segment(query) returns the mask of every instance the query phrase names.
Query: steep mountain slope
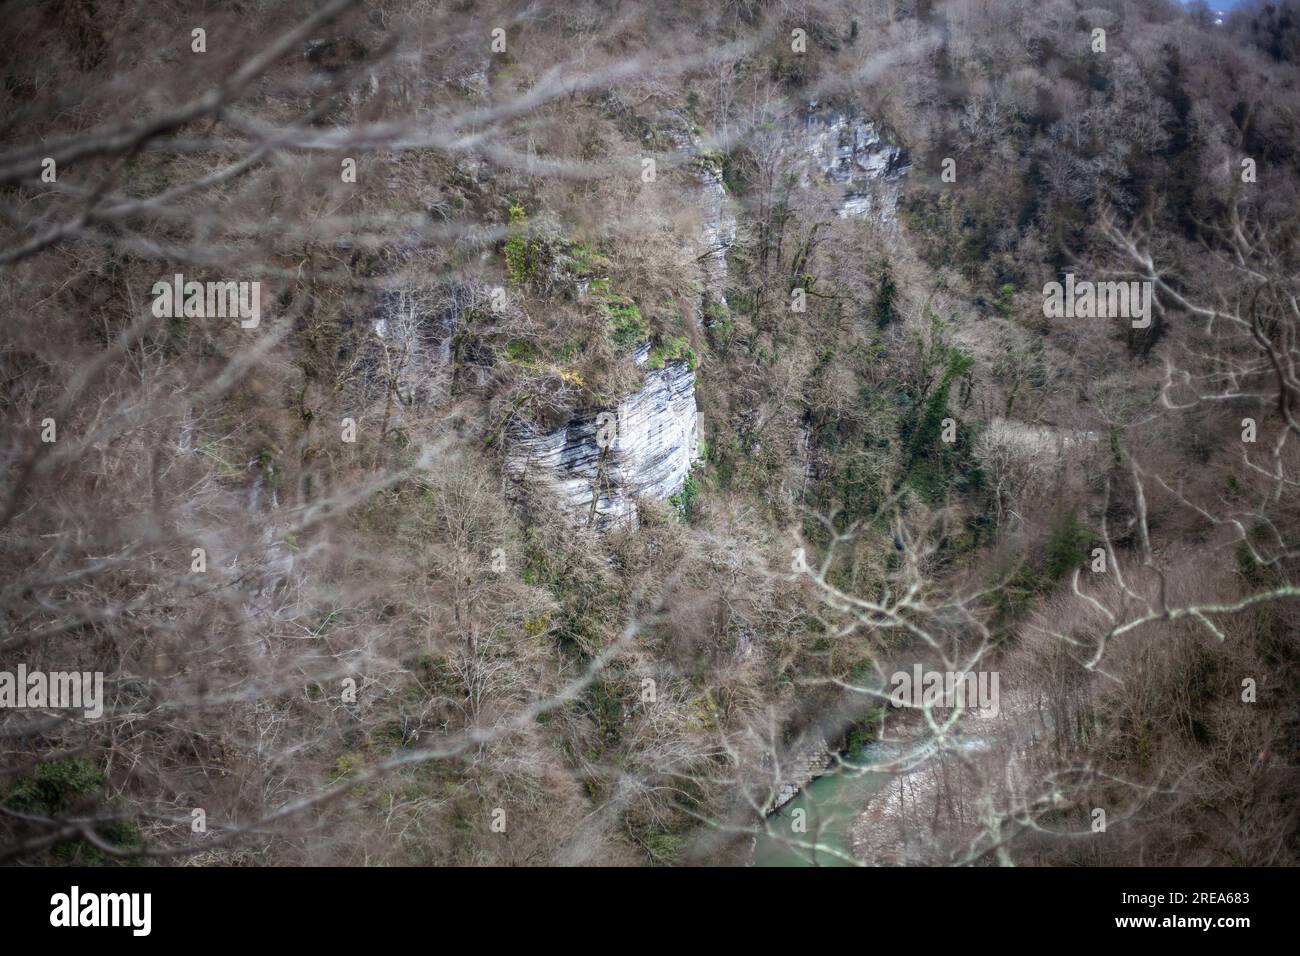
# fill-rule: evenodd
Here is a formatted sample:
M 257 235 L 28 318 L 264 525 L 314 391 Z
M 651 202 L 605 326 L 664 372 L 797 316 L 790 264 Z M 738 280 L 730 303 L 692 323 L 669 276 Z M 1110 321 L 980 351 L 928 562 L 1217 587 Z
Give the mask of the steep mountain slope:
M 846 756 L 882 781 L 832 842 L 851 863 L 1294 863 L 1297 465 L 1297 25 L 1254 7 L 1217 24 L 1161 0 L 871 3 L 300 4 L 267 0 L 221 11 L 124 7 L 113 24 L 76 2 L 17 10 L 4 28 L 29 57 L 8 67 L 2 97 L 6 346 L 0 361 L 4 418 L 4 656 L 34 671 L 102 674 L 105 711 L 5 709 L 0 782 L 0 859 L 101 863 L 158 851 L 208 863 L 747 863 L 757 837 L 808 852 L 823 836 L 771 808 Z M 1006 705 L 1001 731 L 936 699 L 893 705 L 889 682 L 911 672 L 999 674 Z M 1050 313 L 1044 297 L 1073 281 L 1149 283 L 1151 315 Z M 154 289 L 180 275 L 203 292 L 180 309 L 163 309 Z M 258 318 L 206 307 L 228 287 L 259 295 Z

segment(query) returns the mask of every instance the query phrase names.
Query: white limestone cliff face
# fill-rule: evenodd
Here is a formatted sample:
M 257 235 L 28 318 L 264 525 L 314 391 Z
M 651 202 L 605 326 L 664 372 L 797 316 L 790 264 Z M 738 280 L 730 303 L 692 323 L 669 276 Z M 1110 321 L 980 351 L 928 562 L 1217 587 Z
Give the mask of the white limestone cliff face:
M 612 443 L 603 451 L 597 443 L 600 411 L 578 412 L 565 426 L 547 433 L 525 424 L 515 430 L 505 462 L 505 472 L 519 489 L 536 489 L 555 497 L 577 525 L 606 530 L 616 527 L 634 528 L 638 526 L 637 501 L 662 502 L 680 492 L 698 456 L 699 420 L 694 388 L 695 375 L 686 362 L 669 362 L 661 369 L 647 371 L 644 387 L 625 398 L 611 413 L 616 416 Z M 638 358 L 643 363 L 650 349 L 643 345 Z
M 721 168 L 708 161 L 701 161 L 696 166 L 695 175 L 699 185 L 696 201 L 701 213 L 702 227 L 698 242 L 703 283 L 699 312 L 701 322 L 705 321 L 710 303 L 725 308 L 725 292 L 727 269 L 727 253 L 736 240 L 736 218 L 728 206 Z
M 897 206 L 904 180 L 911 167 L 904 150 L 883 140 L 877 124 L 847 112 L 821 108 L 813 102 L 804 117 L 805 146 L 809 159 L 804 181 L 807 186 L 819 181 L 842 190 L 839 212 L 840 217 L 870 217 L 885 225 L 896 223 Z
M 727 253 L 736 240 L 737 218 L 729 202 L 719 159 L 705 153 L 704 145 L 691 127 L 686 117 L 673 115 L 668 120 L 667 135 L 687 161 L 683 168 L 691 183 L 686 198 L 699 211 L 700 229 L 694 240 L 695 255 L 700 264 L 702 276 L 702 286 L 697 307 L 697 321 L 705 325 L 710 308 L 726 310 L 725 290 L 727 271 Z
M 685 361 L 667 362 L 662 369 L 647 369 L 643 386 L 607 412 L 614 414 L 613 440 L 604 455 L 597 441 L 600 410 L 577 412 L 565 426 L 547 433 L 524 423 L 512 433 L 505 463 L 505 472 L 518 488 L 539 488 L 558 499 L 562 508 L 571 512 L 576 525 L 606 530 L 616 526 L 637 527 L 637 501 L 663 502 L 680 492 L 699 454 L 699 419 L 695 393 L 695 373 Z M 419 404 L 444 399 L 451 377 L 451 343 L 466 311 L 482 298 L 482 290 L 459 286 L 428 293 L 391 293 L 383 295 L 371 326 L 378 346 L 369 363 L 377 381 L 393 375 L 404 401 Z M 634 357 L 638 365 L 646 366 L 651 346 L 645 342 Z
M 835 757 L 824 737 L 815 734 L 810 740 L 801 741 L 801 745 L 792 749 L 792 759 L 781 767 L 780 784 L 768 812 L 774 812 L 793 799 L 814 780 L 824 774 L 835 762 Z

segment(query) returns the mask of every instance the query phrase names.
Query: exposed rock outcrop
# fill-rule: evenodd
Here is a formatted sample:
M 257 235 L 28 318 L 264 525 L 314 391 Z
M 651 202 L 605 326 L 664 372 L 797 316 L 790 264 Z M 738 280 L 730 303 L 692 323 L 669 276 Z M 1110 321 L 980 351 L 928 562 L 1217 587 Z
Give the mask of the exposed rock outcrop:
M 720 166 L 708 159 L 701 159 L 695 163 L 695 174 L 699 184 L 697 203 L 701 211 L 702 227 L 699 241 L 701 270 L 703 274 L 703 287 L 699 310 L 701 323 L 709 321 L 709 314 L 726 308 L 725 291 L 727 271 L 727 254 L 736 237 L 736 218 L 726 204 L 726 191 Z
M 545 433 L 526 423 L 515 428 L 505 463 L 505 474 L 521 488 L 538 488 L 558 498 L 563 509 L 572 513 L 575 524 L 606 530 L 616 526 L 634 528 L 638 526 L 637 501 L 661 502 L 680 492 L 698 456 L 699 420 L 694 388 L 695 375 L 687 362 L 669 362 L 661 369 L 647 371 L 644 387 L 625 398 L 614 410 L 578 412 L 564 427 Z M 638 363 L 645 364 L 649 351 L 648 344 L 639 350 Z
M 699 454 L 699 421 L 694 371 L 686 361 L 673 361 L 658 369 L 648 369 L 643 387 L 622 400 L 615 410 L 577 412 L 564 427 L 546 433 L 527 423 L 514 429 L 504 465 L 507 476 L 522 490 L 529 487 L 554 495 L 576 524 L 606 530 L 615 527 L 635 528 L 638 524 L 637 501 L 664 502 L 681 491 Z M 681 171 L 691 184 L 686 199 L 700 211 L 700 229 L 694 240 L 703 279 L 695 320 L 704 325 L 708 315 L 725 311 L 726 254 L 736 237 L 736 218 L 729 208 L 719 160 L 706 154 L 687 118 L 673 114 L 662 121 L 661 131 L 686 159 Z M 634 358 L 639 366 L 647 366 L 651 345 L 643 342 Z M 576 279 L 577 295 L 586 295 L 592 279 L 583 275 Z M 598 439 L 605 431 L 613 438 L 605 449 Z
M 1029 424 L 1002 418 L 995 418 L 990 422 L 982 440 L 983 445 L 1006 448 L 1008 453 L 1031 459 L 1041 459 L 1045 457 L 1059 457 L 1066 454 L 1088 450 L 1098 442 L 1099 436 L 1095 431 Z
M 694 183 L 687 200 L 700 211 L 700 230 L 696 240 L 697 257 L 702 273 L 702 287 L 697 313 L 697 320 L 704 325 L 726 310 L 725 290 L 727 271 L 727 253 L 736 240 L 737 219 L 728 202 L 720 158 L 709 154 L 685 117 L 673 115 L 668 121 L 667 136 L 686 159 L 685 170 Z
M 885 142 L 877 124 L 848 112 L 821 108 L 814 102 L 809 107 L 804 119 L 805 147 L 809 157 L 809 167 L 805 176 L 805 186 L 817 180 L 839 187 L 843 191 L 838 214 L 842 217 L 871 217 L 884 224 L 896 223 L 898 202 L 903 182 L 911 167 L 905 149 Z
M 796 797 L 807 785 L 827 771 L 835 763 L 835 758 L 824 737 L 817 736 L 793 751 L 793 760 L 787 765 L 782 765 L 781 783 L 769 811 L 774 812 Z

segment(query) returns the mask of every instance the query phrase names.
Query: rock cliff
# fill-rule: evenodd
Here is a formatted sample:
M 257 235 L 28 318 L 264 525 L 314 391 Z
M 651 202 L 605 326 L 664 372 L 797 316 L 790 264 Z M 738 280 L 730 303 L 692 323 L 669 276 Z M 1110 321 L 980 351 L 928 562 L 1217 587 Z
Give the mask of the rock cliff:
M 903 181 L 912 167 L 902 147 L 886 143 L 877 124 L 848 112 L 826 109 L 813 102 L 804 116 L 805 147 L 809 158 L 809 167 L 805 173 L 805 186 L 821 180 L 842 190 L 839 215 L 843 217 L 871 217 L 884 224 L 896 223 L 897 207 Z
M 694 388 L 695 374 L 686 362 L 669 362 L 661 369 L 647 371 L 644 386 L 621 401 L 615 410 L 577 412 L 564 427 L 544 433 L 525 423 L 515 428 L 505 462 L 505 473 L 518 487 L 540 489 L 556 497 L 577 525 L 605 529 L 638 526 L 637 501 L 663 501 L 680 492 L 699 453 L 699 420 Z M 648 344 L 639 351 L 638 362 L 644 365 L 649 352 Z

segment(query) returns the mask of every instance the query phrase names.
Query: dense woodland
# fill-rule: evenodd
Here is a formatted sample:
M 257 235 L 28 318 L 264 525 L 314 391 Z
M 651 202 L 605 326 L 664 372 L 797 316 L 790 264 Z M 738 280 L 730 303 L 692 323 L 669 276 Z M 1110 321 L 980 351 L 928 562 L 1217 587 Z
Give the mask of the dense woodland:
M 0 561 L 0 669 L 104 672 L 105 713 L 0 710 L 0 861 L 33 864 L 745 864 L 756 832 L 816 843 L 767 808 L 811 733 L 845 752 L 878 741 L 884 773 L 933 775 L 932 801 L 889 855 L 859 851 L 858 863 L 1293 865 L 1297 860 L 1300 511 L 1300 5 L 1250 2 L 1224 16 L 1159 0 L 860 0 L 552 3 L 50 0 L 5 10 L 0 108 Z M 512 436 L 614 404 L 673 362 L 694 369 L 700 458 L 676 495 L 637 503 L 635 527 L 596 528 L 506 473 Z M 837 215 L 834 191 L 805 174 L 809 107 L 870 119 L 908 162 L 893 220 Z M 1033 730 L 970 755 L 965 717 L 891 711 L 878 691 L 888 674 L 914 665 L 999 671 L 1005 714 Z M 1044 288 L 1065 275 L 1153 283 L 1153 320 L 1045 318 Z M 151 288 L 174 276 L 262 283 L 261 322 L 155 315 Z M 735 230 L 721 277 L 709 277 L 694 189 L 702 174 L 720 177 Z M 376 317 L 409 321 L 403 334 L 376 335 Z

